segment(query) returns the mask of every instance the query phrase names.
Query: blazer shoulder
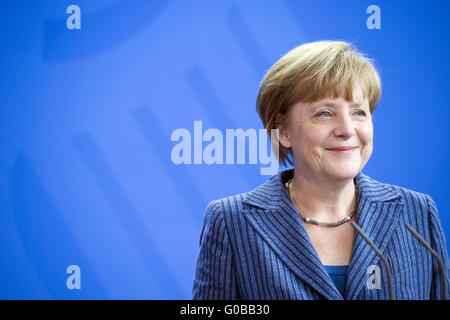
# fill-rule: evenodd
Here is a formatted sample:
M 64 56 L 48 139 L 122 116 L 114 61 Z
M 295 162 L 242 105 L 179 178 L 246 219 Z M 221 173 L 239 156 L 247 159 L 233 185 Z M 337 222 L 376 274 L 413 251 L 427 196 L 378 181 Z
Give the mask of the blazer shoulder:
M 394 184 L 387 183 L 381 182 L 373 178 L 363 174 L 360 174 L 360 184 L 364 185 L 364 188 L 367 184 L 369 187 L 365 189 L 372 193 L 386 193 L 395 194 L 404 200 L 415 202 L 425 203 L 431 199 L 432 200 L 430 195 L 423 193 Z
M 430 195 L 410 189 L 396 185 L 390 185 L 401 194 L 402 198 L 408 202 L 410 202 L 416 204 L 420 204 L 426 206 L 428 206 L 433 200 Z
M 217 199 L 210 201 L 208 205 L 206 210 L 207 214 L 214 215 L 222 215 L 223 217 L 227 215 L 239 214 L 242 211 L 247 209 L 247 205 L 244 201 L 246 196 L 249 192 L 237 194 Z
M 437 212 L 436 206 L 431 196 L 427 194 L 394 184 L 381 182 L 363 174 L 359 174 L 357 179 L 360 186 L 372 201 L 379 202 L 401 201 L 404 206 L 404 213 L 411 217 L 416 217 L 420 216 L 427 219 L 431 213 Z
M 388 185 L 397 191 L 400 195 L 406 208 L 407 212 L 414 213 L 416 214 L 421 213 L 427 216 L 437 211 L 436 205 L 431 195 L 417 191 L 404 187 L 392 184 Z

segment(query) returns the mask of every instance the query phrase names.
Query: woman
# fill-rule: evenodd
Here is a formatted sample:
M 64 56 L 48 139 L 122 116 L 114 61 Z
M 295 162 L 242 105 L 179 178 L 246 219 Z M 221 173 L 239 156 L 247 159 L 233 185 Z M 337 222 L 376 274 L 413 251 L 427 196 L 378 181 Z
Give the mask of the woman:
M 419 243 L 405 227 L 406 222 L 422 235 L 443 260 L 446 272 L 445 279 L 449 288 L 450 267 L 444 236 L 435 204 L 430 196 L 400 187 L 379 182 L 365 175 L 361 171 L 371 156 L 373 147 L 373 131 L 372 116 L 381 96 L 380 78 L 371 61 L 347 43 L 338 41 L 322 41 L 305 44 L 290 51 L 272 66 L 263 79 L 257 99 L 257 110 L 267 131 L 278 129 L 278 137 L 272 137 L 272 144 L 279 149 L 279 163 L 294 165 L 294 169 L 282 171 L 251 192 L 213 201 L 207 207 L 200 239 L 200 248 L 194 280 L 193 299 L 388 299 L 388 276 L 380 258 L 362 237 L 356 235 L 351 223 L 356 222 L 388 260 L 392 277 L 393 296 L 397 299 L 438 299 L 442 297 L 439 268 L 429 252 Z

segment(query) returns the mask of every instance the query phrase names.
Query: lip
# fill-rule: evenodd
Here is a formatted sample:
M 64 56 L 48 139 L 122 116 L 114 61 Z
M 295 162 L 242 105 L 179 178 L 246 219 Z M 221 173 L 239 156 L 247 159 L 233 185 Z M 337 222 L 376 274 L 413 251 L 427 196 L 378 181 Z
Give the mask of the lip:
M 356 149 L 358 148 L 356 147 L 339 147 L 337 148 L 326 148 L 326 150 L 335 152 L 340 153 L 350 153 Z

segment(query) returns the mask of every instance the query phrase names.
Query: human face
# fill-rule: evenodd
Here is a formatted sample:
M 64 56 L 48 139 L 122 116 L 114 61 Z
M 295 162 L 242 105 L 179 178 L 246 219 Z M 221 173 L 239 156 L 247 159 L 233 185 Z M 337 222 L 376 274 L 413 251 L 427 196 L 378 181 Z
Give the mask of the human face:
M 303 175 L 326 180 L 344 180 L 353 179 L 363 168 L 372 154 L 373 146 L 373 129 L 372 118 L 367 99 L 364 99 L 360 85 L 354 87 L 353 96 L 353 101 L 349 102 L 341 97 L 334 99 L 328 98 L 312 103 L 295 103 L 287 117 L 285 127 L 280 128 L 280 143 L 287 148 L 292 147 L 295 168 Z

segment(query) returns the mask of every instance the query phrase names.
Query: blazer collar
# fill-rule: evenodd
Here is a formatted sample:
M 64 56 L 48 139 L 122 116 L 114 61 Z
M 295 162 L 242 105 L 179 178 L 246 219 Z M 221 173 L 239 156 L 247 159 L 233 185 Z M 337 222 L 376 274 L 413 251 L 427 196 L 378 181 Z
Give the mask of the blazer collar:
M 284 183 L 294 176 L 294 169 L 287 169 L 273 176 L 260 186 L 253 190 L 243 195 L 242 201 L 250 206 L 249 209 L 243 211 L 244 216 L 259 234 L 277 254 L 291 271 L 306 282 L 319 293 L 327 299 L 343 299 L 325 269 L 304 227 L 303 222 L 288 195 Z M 392 185 L 384 184 L 372 179 L 361 172 L 354 178 L 357 189 L 357 212 L 356 222 L 382 252 L 388 243 L 403 207 L 401 195 Z M 347 273 L 347 280 L 345 294 L 346 299 L 355 299 L 366 283 L 366 273 L 368 266 L 378 264 L 379 257 L 359 235 L 355 232 L 351 261 Z
M 243 202 L 264 209 L 279 209 L 283 202 L 283 196 L 288 196 L 284 184 L 286 182 L 294 176 L 294 169 L 286 169 L 271 177 L 263 184 L 248 193 L 244 194 Z M 379 182 L 360 172 L 355 178 L 355 182 L 357 187 L 357 192 L 358 198 L 362 196 L 373 202 L 384 202 L 396 199 L 401 198 L 401 194 L 391 185 Z

